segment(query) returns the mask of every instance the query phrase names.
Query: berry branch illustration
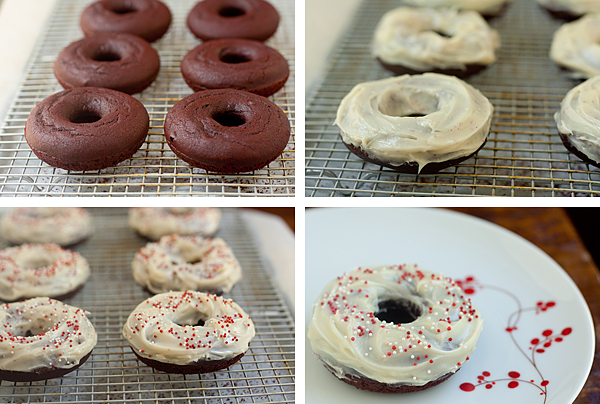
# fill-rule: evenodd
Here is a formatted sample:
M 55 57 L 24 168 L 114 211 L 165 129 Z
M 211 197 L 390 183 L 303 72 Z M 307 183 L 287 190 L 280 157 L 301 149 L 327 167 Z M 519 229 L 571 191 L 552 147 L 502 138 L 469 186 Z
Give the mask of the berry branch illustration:
M 537 316 L 556 306 L 555 301 L 538 301 L 535 306 L 523 308 L 521 302 L 518 297 L 506 289 L 491 285 L 481 285 L 478 280 L 471 276 L 461 280 L 455 280 L 467 295 L 475 294 L 478 289 L 488 289 L 495 290 L 508 296 L 516 303 L 517 310 L 510 315 L 507 322 L 506 332 L 508 332 L 513 343 L 523 356 L 527 359 L 539 376 L 540 380 L 536 382 L 534 379 L 523 379 L 518 371 L 509 371 L 506 377 L 494 379 L 490 379 L 491 375 L 490 371 L 483 371 L 477 378 L 477 384 L 466 382 L 461 384 L 460 389 L 466 392 L 474 391 L 477 388 L 483 386 L 487 389 L 491 389 L 499 382 L 503 382 L 507 381 L 507 387 L 512 389 L 517 388 L 520 384 L 529 385 L 539 389 L 540 393 L 544 398 L 543 403 L 546 403 L 548 390 L 547 389 L 549 381 L 545 379 L 540 368 L 536 364 L 536 354 L 543 354 L 554 344 L 562 342 L 564 338 L 572 333 L 572 328 L 568 327 L 557 333 L 550 329 L 543 330 L 540 336 L 531 339 L 528 349 L 523 349 L 516 340 L 513 333 L 518 330 L 518 325 L 523 314 L 529 312 L 534 312 Z

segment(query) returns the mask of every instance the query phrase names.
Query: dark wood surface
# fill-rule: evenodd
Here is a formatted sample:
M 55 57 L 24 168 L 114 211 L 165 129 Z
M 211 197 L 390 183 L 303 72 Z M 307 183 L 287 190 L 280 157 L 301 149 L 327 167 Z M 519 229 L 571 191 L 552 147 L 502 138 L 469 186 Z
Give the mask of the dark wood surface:
M 591 403 L 600 404 L 600 273 L 591 256 L 587 250 L 565 211 L 561 208 L 453 208 L 452 210 L 458 211 L 482 218 L 499 225 L 516 233 L 529 240 L 548 254 L 563 267 L 576 283 L 584 296 L 590 308 L 594 321 L 596 336 L 596 342 L 595 357 L 590 375 L 581 393 L 575 401 L 576 404 Z

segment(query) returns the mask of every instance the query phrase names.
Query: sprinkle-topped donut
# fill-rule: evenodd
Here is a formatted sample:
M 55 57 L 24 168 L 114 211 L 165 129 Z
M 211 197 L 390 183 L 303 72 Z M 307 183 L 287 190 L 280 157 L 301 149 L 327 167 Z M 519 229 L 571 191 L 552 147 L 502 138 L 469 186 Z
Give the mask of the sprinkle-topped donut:
M 482 328 L 482 320 L 477 309 L 456 283 L 442 275 L 423 270 L 415 265 L 361 267 L 343 275 L 327 284 L 314 308 L 308 334 L 313 351 L 334 375 L 345 382 L 361 389 L 394 393 L 409 392 L 427 388 L 444 380 L 456 372 L 466 362 L 473 351 Z
M 218 296 L 192 291 L 184 292 L 171 292 L 157 295 L 143 302 L 132 312 L 123 328 L 123 334 L 131 346 L 132 350 L 141 361 L 161 371 L 177 373 L 203 373 L 215 371 L 230 366 L 243 356 L 255 334 L 254 325 L 249 316 L 233 301 Z
M 172 290 L 196 290 L 218 294 L 229 292 L 232 288 L 242 277 L 241 267 L 229 246 L 220 238 L 211 239 L 199 237 L 182 237 L 178 235 L 167 235 L 162 237 L 158 243 L 149 243 L 137 252 L 132 264 L 134 278 L 140 284 L 153 293 L 160 293 Z
M 96 331 L 83 310 L 46 297 L 32 299 L 0 306 L 0 379 L 12 381 L 33 381 L 59 377 L 76 369 L 84 363 L 90 355 L 97 341 Z
M 585 79 L 600 75 L 600 38 L 600 13 L 587 15 L 573 22 L 564 24 L 555 32 L 552 43 L 550 53 L 550 57 L 555 63 L 572 71 L 571 76 L 575 78 Z
M 495 17 L 501 13 L 506 4 L 512 2 L 512 0 L 404 0 L 405 4 L 418 7 L 451 8 L 455 8 L 463 10 L 471 10 L 476 11 L 487 17 Z
M 145 207 L 140 208 L 131 208 L 129 211 L 129 225 L 141 235 L 152 240 L 159 240 L 163 235 L 174 234 L 178 234 L 184 236 L 192 236 L 197 235 L 206 237 L 214 234 L 218 229 L 221 216 L 221 212 L 219 208 L 203 207 L 190 208 L 182 207 L 167 207 L 163 208 Z

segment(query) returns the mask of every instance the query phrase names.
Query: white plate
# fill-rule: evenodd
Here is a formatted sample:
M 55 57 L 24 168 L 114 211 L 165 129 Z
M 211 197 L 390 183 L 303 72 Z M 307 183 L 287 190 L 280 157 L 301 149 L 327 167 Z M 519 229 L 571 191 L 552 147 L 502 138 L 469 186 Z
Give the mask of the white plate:
M 442 384 L 424 391 L 400 396 L 361 391 L 336 379 L 315 358 L 306 338 L 306 403 L 401 403 L 488 403 L 567 404 L 572 403 L 584 385 L 592 365 L 595 338 L 592 318 L 586 302 L 575 284 L 562 268 L 540 249 L 521 237 L 498 226 L 474 217 L 440 209 L 413 209 L 339 208 L 309 210 L 306 214 L 306 323 L 307 330 L 314 303 L 329 280 L 358 266 L 382 264 L 418 263 L 422 268 L 463 280 L 472 275 L 476 281 L 464 286 L 473 289 L 472 299 L 484 317 L 484 329 L 469 362 L 455 375 Z M 514 331 L 508 333 L 509 319 L 518 309 L 518 303 L 523 309 Z M 490 373 L 473 391 L 465 392 L 459 387 L 465 383 L 478 384 L 478 377 L 484 372 Z M 535 337 L 543 341 L 535 348 L 545 350 L 534 354 L 535 368 L 530 360 L 534 350 L 529 349 Z M 543 348 L 544 330 L 552 330 L 552 344 Z M 520 377 L 512 378 L 508 372 L 518 372 Z M 560 334 L 567 328 L 573 330 L 567 335 Z M 544 310 L 536 309 L 538 302 L 542 302 Z M 491 388 L 486 388 L 485 383 L 495 381 Z M 541 385 L 543 380 L 549 381 L 545 388 Z M 513 315 L 510 325 L 517 319 Z

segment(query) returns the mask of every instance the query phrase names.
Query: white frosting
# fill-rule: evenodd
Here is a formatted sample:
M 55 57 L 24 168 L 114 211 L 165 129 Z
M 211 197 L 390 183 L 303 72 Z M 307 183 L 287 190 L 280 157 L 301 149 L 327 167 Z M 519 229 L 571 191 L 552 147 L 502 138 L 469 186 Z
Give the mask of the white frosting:
M 67 246 L 80 242 L 91 234 L 91 219 L 88 213 L 82 208 L 66 208 L 38 207 L 36 208 L 17 208 L 4 215 L 0 223 L 0 230 L 3 238 L 11 244 L 34 243 L 55 243 L 63 246 Z
M 399 266 L 377 266 L 357 269 L 329 282 L 324 288 L 322 296 L 315 304 L 308 333 L 313 352 L 342 379 L 347 374 L 360 377 L 365 376 L 379 382 L 398 386 L 404 384 L 420 386 L 447 374 L 456 372 L 468 359 L 473 351 L 482 328 L 482 320 L 477 309 L 463 293 L 459 286 L 443 275 L 421 270 L 415 265 Z M 379 303 L 403 298 L 421 309 L 421 316 L 408 324 L 396 324 L 382 321 L 376 317 Z
M 561 108 L 554 116 L 559 132 L 567 137 L 573 146 L 593 161 L 600 163 L 600 76 L 596 76 L 588 80 L 569 91 L 561 103 Z
M 600 1 L 596 0 L 537 0 L 538 3 L 547 8 L 553 11 L 562 12 L 567 12 L 574 15 L 581 15 L 589 13 L 595 13 L 600 12 Z
M 245 352 L 255 333 L 254 325 L 249 316 L 234 301 L 199 292 L 187 291 L 185 292 L 172 292 L 157 295 L 141 303 L 129 316 L 123 328 L 123 334 L 138 355 L 161 362 L 179 365 L 187 365 L 197 361 L 204 361 L 228 359 Z M 204 321 L 204 325 L 196 326 L 200 320 Z
M 88 263 L 79 253 L 63 249 L 56 244 L 23 244 L 23 245 L 0 250 L 0 299 L 7 301 L 12 301 L 24 298 L 43 296 L 57 297 L 67 294 L 82 285 L 90 276 L 90 269 Z
M 378 23 L 373 40 L 373 55 L 388 64 L 399 65 L 418 71 L 428 71 L 436 69 L 457 69 L 466 70 L 467 65 L 489 65 L 496 60 L 495 51 L 500 45 L 498 32 L 490 27 L 477 11 L 458 11 L 454 9 L 434 9 L 402 7 L 387 12 Z M 438 34 L 442 33 L 450 37 Z
M 550 51 L 550 56 L 553 61 L 558 64 L 574 71 L 571 75 L 575 78 L 589 78 L 600 74 L 600 14 L 589 14 L 573 22 L 564 24 L 555 32 Z
M 506 2 L 507 3 L 512 2 L 512 0 L 404 0 L 404 3 L 410 5 L 420 7 L 433 7 L 437 8 L 441 7 L 450 8 L 456 8 L 466 10 L 472 10 L 488 16 L 493 16 L 499 13 Z
M 33 299 L 7 304 L 0 306 L 0 369 L 8 371 L 30 372 L 43 368 L 53 368 L 66 369 L 78 365 L 83 357 L 92 351 L 97 341 L 96 331 L 83 310 L 46 297 L 41 297 Z M 33 336 L 25 336 L 29 330 Z
M 220 222 L 221 212 L 219 208 L 173 208 L 131 208 L 129 212 L 129 226 L 142 235 L 152 240 L 158 240 L 164 235 L 168 234 L 211 236 L 217 231 Z
M 158 243 L 149 243 L 137 252 L 132 264 L 134 278 L 138 283 L 154 293 L 160 293 L 172 290 L 194 290 L 209 291 L 213 293 L 229 292 L 234 285 L 242 278 L 241 268 L 230 247 L 220 238 L 210 239 L 199 237 L 184 237 L 177 235 L 168 235 L 162 237 Z
M 339 126 L 343 141 L 360 148 L 373 158 L 399 166 L 408 162 L 418 162 L 420 171 L 426 164 L 433 162 L 441 162 L 470 155 L 480 148 L 486 140 L 490 129 L 493 107 L 489 100 L 473 87 L 456 77 L 439 74 L 428 73 L 414 76 L 407 75 L 358 84 L 342 101 L 338 109 L 335 123 Z M 426 115 L 419 117 L 408 117 L 416 113 Z

